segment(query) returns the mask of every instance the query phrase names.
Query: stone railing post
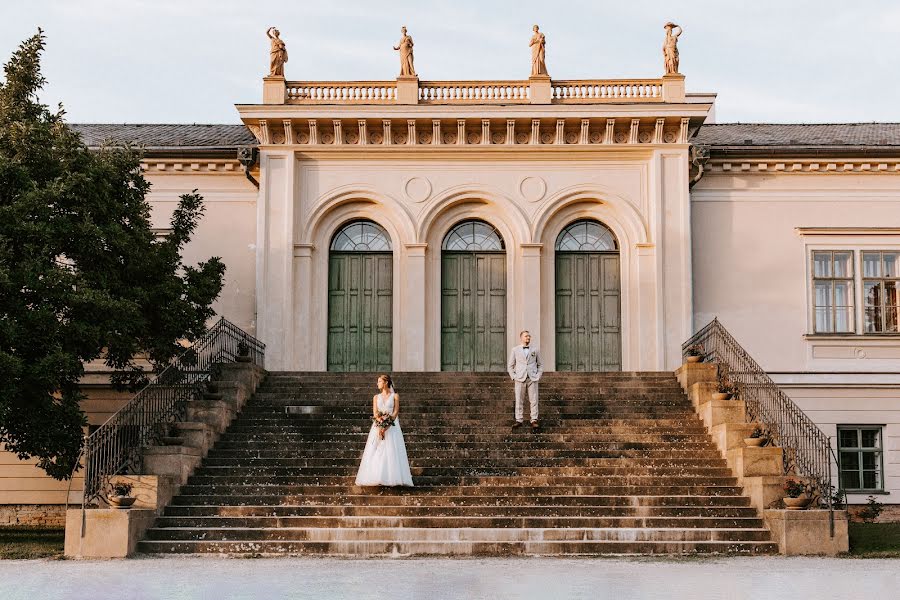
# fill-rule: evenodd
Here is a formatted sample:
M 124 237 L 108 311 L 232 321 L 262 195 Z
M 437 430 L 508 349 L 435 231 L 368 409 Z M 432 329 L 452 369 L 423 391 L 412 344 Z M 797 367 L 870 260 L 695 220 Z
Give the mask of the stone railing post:
M 263 104 L 285 104 L 286 98 L 286 82 L 284 77 L 271 76 L 273 77 L 263 77 Z
M 551 80 L 549 76 L 538 75 L 529 77 L 530 95 L 530 104 L 550 104 L 552 100 L 552 87 Z
M 417 76 L 399 76 L 397 79 L 397 104 L 411 105 L 418 104 L 418 88 L 419 81 Z
M 662 76 L 662 93 L 663 101 L 667 103 L 684 103 L 686 92 L 684 75 L 676 74 L 671 74 Z

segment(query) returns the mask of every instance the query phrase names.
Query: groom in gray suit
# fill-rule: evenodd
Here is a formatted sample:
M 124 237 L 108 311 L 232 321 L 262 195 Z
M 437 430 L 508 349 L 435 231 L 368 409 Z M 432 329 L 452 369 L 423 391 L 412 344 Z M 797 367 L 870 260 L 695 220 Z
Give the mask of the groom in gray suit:
M 508 372 L 511 378 L 515 383 L 515 421 L 512 428 L 517 428 L 523 426 L 524 408 L 524 396 L 527 390 L 530 404 L 530 417 L 532 430 L 537 430 L 539 426 L 538 417 L 538 384 L 543 372 L 543 365 L 538 349 L 531 347 L 531 335 L 527 330 L 520 333 L 521 344 L 512 348 L 508 361 Z

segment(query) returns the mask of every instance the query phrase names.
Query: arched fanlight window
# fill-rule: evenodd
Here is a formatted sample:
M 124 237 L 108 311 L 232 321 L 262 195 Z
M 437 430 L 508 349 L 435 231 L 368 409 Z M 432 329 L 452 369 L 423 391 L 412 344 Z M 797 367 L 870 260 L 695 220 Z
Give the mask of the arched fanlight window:
M 561 232 L 557 239 L 555 247 L 555 251 L 580 252 L 614 251 L 618 249 L 616 238 L 607 227 L 596 221 L 583 220 L 572 223 Z
M 453 251 L 501 251 L 505 248 L 503 239 L 495 228 L 482 221 L 471 220 L 459 223 L 445 236 L 442 246 L 442 250 Z
M 331 251 L 352 252 L 372 252 L 391 251 L 392 249 L 389 235 L 383 227 L 371 221 L 356 221 L 347 224 L 334 236 L 331 246 Z

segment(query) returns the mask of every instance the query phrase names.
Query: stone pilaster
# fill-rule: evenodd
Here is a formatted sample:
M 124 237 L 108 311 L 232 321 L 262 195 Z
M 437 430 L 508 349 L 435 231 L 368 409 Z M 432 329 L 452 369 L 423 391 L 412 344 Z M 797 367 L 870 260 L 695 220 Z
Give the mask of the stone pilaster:
M 422 371 L 426 370 L 425 359 L 425 336 L 427 328 L 426 317 L 426 256 L 427 244 L 422 243 L 405 244 L 405 253 L 404 262 L 401 267 L 401 331 L 401 352 L 399 370 Z
M 257 205 L 257 329 L 259 337 L 267 346 L 267 367 L 273 370 L 282 370 L 293 363 L 294 341 L 294 318 L 293 301 L 294 289 L 293 247 L 294 198 L 296 162 L 292 152 L 262 150 L 260 162 L 260 193 Z
M 521 299 L 520 308 L 520 313 L 517 320 L 519 324 L 515 333 L 518 340 L 518 330 L 528 329 L 540 345 L 541 323 L 541 257 L 543 244 L 523 243 L 521 249 L 522 256 L 520 286 L 516 291 Z M 545 369 L 549 368 L 546 364 Z

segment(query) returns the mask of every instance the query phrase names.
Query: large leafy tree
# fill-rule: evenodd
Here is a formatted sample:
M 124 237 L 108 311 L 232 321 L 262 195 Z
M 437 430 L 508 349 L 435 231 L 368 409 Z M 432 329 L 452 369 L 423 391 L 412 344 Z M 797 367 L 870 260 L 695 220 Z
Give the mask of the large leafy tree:
M 76 133 L 65 125 L 63 108 L 51 111 L 36 97 L 45 82 L 39 67 L 45 39 L 41 31 L 23 43 L 5 66 L 5 82 L 0 83 L 0 441 L 22 458 L 37 458 L 39 466 L 56 479 L 68 478 L 77 464 L 86 419 L 79 405 L 84 396 L 78 388 L 85 362 L 100 359 L 115 373 L 114 382 L 119 388 L 134 388 L 146 379 L 135 357 L 146 357 L 157 370 L 184 349 L 180 343 L 201 337 L 222 287 L 224 266 L 217 256 L 193 266 L 182 264 L 181 253 L 203 214 L 203 200 L 196 192 L 183 195 L 171 218 L 170 232 L 161 237 L 152 228 L 146 195 L 150 186 L 140 173 L 138 152 L 128 147 L 89 150 Z

